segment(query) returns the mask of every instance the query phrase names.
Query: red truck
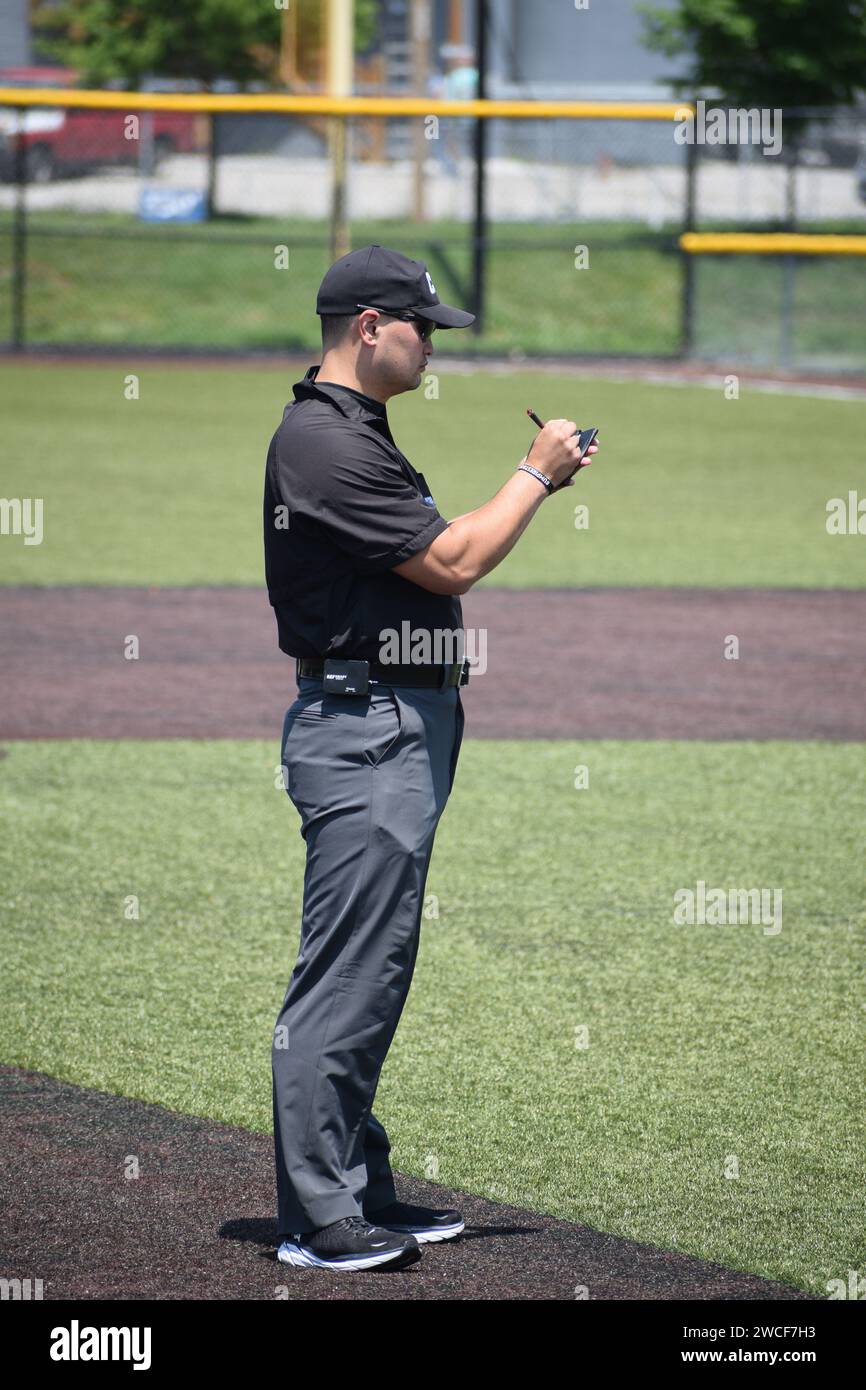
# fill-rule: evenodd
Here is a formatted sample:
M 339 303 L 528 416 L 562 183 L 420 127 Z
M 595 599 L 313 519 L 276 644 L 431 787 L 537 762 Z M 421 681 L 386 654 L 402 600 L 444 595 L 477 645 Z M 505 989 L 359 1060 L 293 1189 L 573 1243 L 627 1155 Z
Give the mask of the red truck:
M 45 183 L 64 174 L 84 173 L 98 166 L 116 165 L 137 166 L 150 141 L 155 163 L 172 153 L 192 152 L 201 148 L 196 115 L 172 111 L 137 112 L 131 99 L 129 110 L 108 110 L 96 108 L 30 107 L 16 109 L 7 105 L 0 106 L 0 178 L 14 179 L 19 141 L 24 147 L 26 177 L 30 182 Z M 71 69 L 22 67 L 0 69 L 0 87 L 43 87 L 72 88 L 78 85 L 78 74 Z M 138 138 L 129 137 L 129 116 L 138 116 Z

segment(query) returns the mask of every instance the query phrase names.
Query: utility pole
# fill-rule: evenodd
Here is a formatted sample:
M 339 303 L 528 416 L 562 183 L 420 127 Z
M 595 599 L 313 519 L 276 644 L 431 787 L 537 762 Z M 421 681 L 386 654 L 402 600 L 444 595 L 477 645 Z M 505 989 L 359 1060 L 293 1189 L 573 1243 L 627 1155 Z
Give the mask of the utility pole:
M 427 93 L 429 67 L 429 45 L 431 29 L 430 0 L 412 0 L 411 17 L 411 36 L 413 95 L 420 98 Z M 428 143 L 422 119 L 415 117 L 413 125 L 413 153 L 414 159 L 412 220 L 420 223 L 426 220 L 424 192 L 424 167 Z
M 282 82 L 287 88 L 295 83 L 298 77 L 297 32 L 297 15 L 295 6 L 290 4 L 282 10 L 279 67 L 279 74 Z
M 450 45 L 461 43 L 463 35 L 462 16 L 463 0 L 449 0 L 448 13 L 448 31 L 447 40 Z
M 327 0 L 327 81 L 328 95 L 332 97 L 348 96 L 352 95 L 354 58 L 354 0 Z M 331 262 L 347 254 L 349 248 L 349 231 L 346 213 L 347 134 L 347 118 L 335 115 L 329 118 L 330 146 L 332 173 Z

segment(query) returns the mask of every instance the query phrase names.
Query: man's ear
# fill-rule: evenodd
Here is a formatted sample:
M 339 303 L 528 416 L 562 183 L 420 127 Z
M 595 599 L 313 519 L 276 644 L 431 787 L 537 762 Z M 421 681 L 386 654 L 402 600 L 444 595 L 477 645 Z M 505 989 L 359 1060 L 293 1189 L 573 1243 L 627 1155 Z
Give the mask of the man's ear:
M 365 313 L 361 313 L 358 317 L 359 332 L 363 342 L 363 337 L 365 330 L 371 337 L 375 338 L 378 324 L 378 318 L 366 318 Z

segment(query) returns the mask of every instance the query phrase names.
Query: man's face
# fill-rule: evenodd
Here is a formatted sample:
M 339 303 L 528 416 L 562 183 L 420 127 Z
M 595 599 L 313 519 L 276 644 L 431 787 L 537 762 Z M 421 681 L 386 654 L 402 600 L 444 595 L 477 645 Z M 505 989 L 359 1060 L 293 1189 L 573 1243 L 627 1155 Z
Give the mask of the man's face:
M 389 396 L 417 388 L 421 383 L 430 356 L 434 350 L 430 337 L 435 328 L 431 322 L 422 319 L 404 320 L 388 314 L 384 311 L 368 310 L 360 314 L 361 328 L 374 333 L 372 364 L 383 393 Z

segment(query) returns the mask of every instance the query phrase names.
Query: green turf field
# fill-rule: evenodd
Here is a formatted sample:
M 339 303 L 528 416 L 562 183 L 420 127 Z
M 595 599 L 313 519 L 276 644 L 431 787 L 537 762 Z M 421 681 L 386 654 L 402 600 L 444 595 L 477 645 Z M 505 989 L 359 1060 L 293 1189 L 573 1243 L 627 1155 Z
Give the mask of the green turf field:
M 93 214 L 32 210 L 28 218 L 26 320 L 30 343 L 293 349 L 316 350 L 319 331 L 310 307 L 329 261 L 327 224 L 317 220 L 220 217 L 208 225 L 154 227 L 126 214 Z M 672 222 L 654 230 L 635 222 L 499 223 L 491 227 L 486 276 L 486 321 L 483 335 L 465 334 L 463 351 L 672 355 L 681 350 L 683 261 L 676 241 L 683 227 Z M 694 346 L 698 352 L 772 364 L 784 359 L 781 343 L 784 287 L 781 259 L 758 256 L 697 257 Z M 860 257 L 801 257 L 795 267 L 788 365 L 824 364 L 830 369 L 862 371 L 866 363 L 866 274 Z M 391 220 L 353 222 L 353 246 L 374 242 L 397 247 L 428 264 L 443 300 L 459 304 L 471 301 L 472 255 L 470 225 L 446 220 L 418 224 Z M 11 215 L 0 212 L 0 342 L 11 334 Z M 812 231 L 863 232 L 863 221 L 809 223 Z M 289 266 L 275 270 L 277 246 L 289 247 Z M 736 220 L 702 224 L 702 230 L 737 230 Z M 575 268 L 576 247 L 588 248 L 589 264 Z M 765 230 L 747 223 L 743 230 Z
M 434 850 L 418 971 L 380 1086 L 376 1110 L 393 1133 L 395 1166 L 405 1172 L 720 1262 L 826 1295 L 826 1284 L 866 1261 L 862 1175 L 863 975 L 862 822 L 866 761 L 863 746 L 819 744 L 574 743 L 468 741 Z M 296 814 L 277 783 L 278 742 L 92 743 L 75 741 L 8 744 L 0 768 L 5 833 L 0 851 L 4 968 L 1 987 L 3 1060 L 80 1083 L 270 1133 L 270 1036 L 297 949 L 303 856 Z M 673 894 L 701 880 L 717 886 L 782 888 L 782 927 L 673 925 Z M 574 767 L 589 767 L 589 789 L 574 790 Z M 129 894 L 139 899 L 139 920 L 123 916 Z
M 389 414 L 398 443 L 429 480 L 442 514 L 452 517 L 483 504 L 509 476 L 535 435 L 524 408 L 600 426 L 603 450 L 573 488 L 546 503 L 517 548 L 485 583 L 519 587 L 614 585 L 864 587 L 864 537 L 827 535 L 826 501 L 862 487 L 862 442 L 866 428 L 866 402 L 750 393 L 744 385 L 738 400 L 726 400 L 721 390 L 596 380 L 575 369 L 566 375 L 438 374 L 438 398 L 427 398 L 425 386 L 390 403 Z M 173 367 L 120 356 L 110 365 L 3 364 L 0 368 L 0 405 L 4 418 L 4 495 L 44 498 L 43 544 L 26 546 L 19 537 L 3 538 L 2 582 L 16 584 L 263 585 L 261 503 L 265 450 L 302 369 Z M 139 400 L 124 399 L 126 374 L 139 377 Z M 576 529 L 574 506 L 589 506 L 589 529 Z

